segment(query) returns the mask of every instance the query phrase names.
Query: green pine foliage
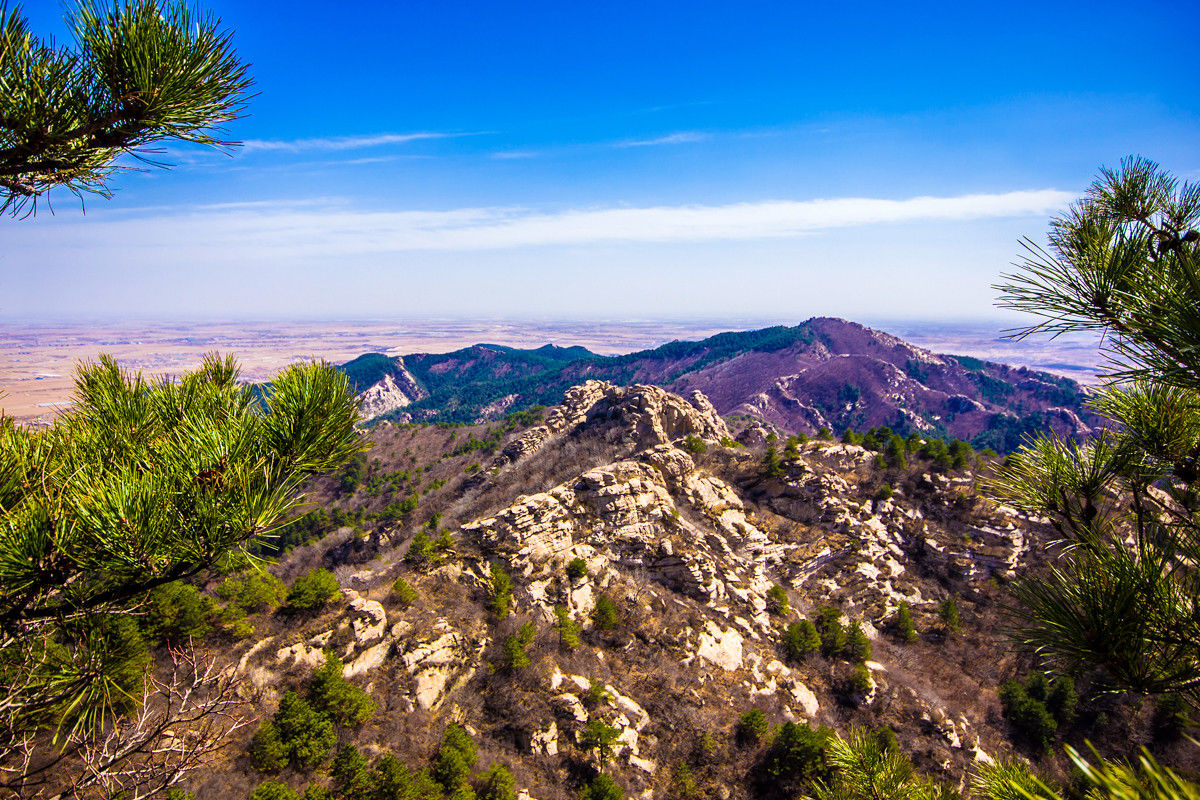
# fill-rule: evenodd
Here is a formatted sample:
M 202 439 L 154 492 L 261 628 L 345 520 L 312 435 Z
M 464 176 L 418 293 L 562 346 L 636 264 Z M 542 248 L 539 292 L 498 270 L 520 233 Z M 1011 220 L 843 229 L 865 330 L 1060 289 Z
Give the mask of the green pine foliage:
M 1018 735 L 1045 750 L 1050 748 L 1057 736 L 1060 726 L 1068 725 L 1074 720 L 1079 700 L 1072 679 L 1067 676 L 1061 676 L 1051 681 L 1044 673 L 1032 673 L 1023 681 L 1007 681 L 1000 686 L 999 695 L 1004 713 Z
M 86 738 L 114 722 L 131 698 L 123 673 L 149 664 L 132 649 L 112 647 L 112 616 L 132 621 L 139 606 L 152 594 L 145 617 L 155 639 L 180 643 L 213 625 L 210 603 L 178 581 L 245 564 L 254 541 L 289 522 L 301 501 L 296 489 L 306 477 L 332 468 L 363 447 L 354 425 L 358 408 L 343 376 L 324 364 L 288 368 L 261 394 L 238 382 L 237 362 L 209 355 L 199 369 L 176 380 L 154 380 L 123 370 L 109 357 L 79 366 L 74 406 L 45 430 L 27 430 L 0 416 L 0 623 L 8 632 L 0 644 L 0 738 L 15 742 L 34 729 L 68 723 L 68 730 Z M 49 653 L 38 643 L 58 643 Z M 124 651 L 131 657 L 122 664 L 116 657 Z
M 289 591 L 286 598 L 287 607 L 294 611 L 318 611 L 340 594 L 340 587 L 335 577 L 328 569 L 316 568 L 298 577 Z
M 390 752 L 380 757 L 371 772 L 371 781 L 373 788 L 371 800 L 443 800 L 445 793 L 444 787 L 434 779 L 428 770 L 424 769 L 413 772 Z
M 911 605 L 906 601 L 902 601 L 899 606 L 895 623 L 895 628 L 896 634 L 902 642 L 909 644 L 916 643 L 918 636 L 911 609 Z
M 580 800 L 625 800 L 625 791 L 606 773 L 601 772 L 592 779 L 580 795 Z
M 843 657 L 854 663 L 862 663 L 869 659 L 872 653 L 872 646 L 860 623 L 854 621 L 846 630 L 846 644 L 842 652 Z
M 517 795 L 515 779 L 510 770 L 504 765 L 497 763 L 492 763 L 488 770 L 482 775 L 479 781 L 479 790 L 477 794 L 479 800 L 516 800 Z
M 581 580 L 588 575 L 588 568 L 586 560 L 580 557 L 575 557 L 566 565 L 566 575 L 573 583 Z
M 276 781 L 266 781 L 253 790 L 249 796 L 249 800 L 300 800 L 300 796 L 296 791 L 286 784 Z
M 59 186 L 81 197 L 85 192 L 110 197 L 109 181 L 113 174 L 130 168 L 118 162 L 129 154 L 147 153 L 146 148 L 182 142 L 225 148 L 234 144 L 219 139 L 220 128 L 243 114 L 251 84 L 246 65 L 232 48 L 230 32 L 221 28 L 218 19 L 187 4 L 156 0 L 142 0 L 118 4 L 82 2 L 74 5 L 67 18 L 67 45 L 34 36 L 18 7 L 0 7 L 0 83 L 4 88 L 5 116 L 0 151 L 0 213 L 33 213 L 38 199 Z
M 370 800 L 373 788 L 367 760 L 353 744 L 346 743 L 339 748 L 330 766 L 331 788 L 333 794 L 342 800 Z
M 506 670 L 513 671 L 529 666 L 531 662 L 528 651 L 536 636 L 536 629 L 533 621 L 528 621 L 515 633 L 508 636 L 503 643 L 501 663 Z
M 560 646 L 567 650 L 572 650 L 580 645 L 580 627 L 571 617 L 566 605 L 558 604 L 555 608 L 556 621 L 555 628 L 558 633 Z
M 259 726 L 251 740 L 249 747 L 249 755 L 256 769 L 262 772 L 272 773 L 277 772 L 286 767 L 289 759 L 289 754 L 280 737 L 279 730 L 273 721 L 265 721 Z
M 784 617 L 790 613 L 790 603 L 787 592 L 782 586 L 775 584 L 767 591 L 767 607 L 770 612 Z
M 303 795 L 303 800 L 335 800 L 328 790 L 323 785 L 314 782 L 307 786 Z
M 498 618 L 503 619 L 510 613 L 512 604 L 512 584 L 510 576 L 498 562 L 492 562 L 491 567 L 489 607 Z
M 285 763 L 297 768 L 311 769 L 325 759 L 336 740 L 332 721 L 293 691 L 288 691 L 281 698 L 279 708 L 270 724 L 275 729 L 273 734 L 267 734 L 272 738 L 277 737 Z
M 954 597 L 948 596 L 939 607 L 939 615 L 947 632 L 950 633 L 957 633 L 961 628 L 961 622 L 959 610 Z
M 376 705 L 365 692 L 352 684 L 343 677 L 343 663 L 334 650 L 325 649 L 325 663 L 315 671 L 308 684 L 308 700 L 315 708 L 336 724 L 347 726 L 359 725 L 367 721 L 375 711 Z
M 822 607 L 818 612 L 818 617 L 815 624 L 820 636 L 822 654 L 829 658 L 838 657 L 842 655 L 846 649 L 847 643 L 847 631 L 841 620 L 841 613 L 838 609 L 831 607 Z
M 408 608 L 416 599 L 416 592 L 408 582 L 402 577 L 398 577 L 393 583 L 391 588 L 393 595 L 402 608 Z
M 580 736 L 580 746 L 586 751 L 595 751 L 601 768 L 612 755 L 613 747 L 621 733 L 621 729 L 608 724 L 598 717 L 594 717 L 589 720 Z
M 763 764 L 764 773 L 772 780 L 787 786 L 796 787 L 829 777 L 829 769 L 826 760 L 826 754 L 833 732 L 824 725 L 815 730 L 803 723 L 785 722 L 780 728 L 773 741 Z
M 1143 749 L 1136 761 L 1090 761 L 1068 746 L 1064 748 L 1074 776 L 1073 784 L 1068 791 L 1034 774 L 1029 764 L 1021 760 L 1004 760 L 992 765 L 981 766 L 972 782 L 975 796 L 989 800 L 1063 800 L 1081 796 L 1096 800 L 1197 800 L 1200 796 L 1200 786 L 1161 766 Z
M 884 453 L 885 462 L 888 468 L 896 470 L 905 470 L 908 466 L 906 455 L 907 451 L 905 440 L 898 435 L 894 434 L 888 438 Z
M 784 467 L 777 450 L 774 444 L 768 444 L 760 465 L 760 472 L 764 478 L 776 478 L 781 477 L 784 473 Z
M 825 756 L 831 773 L 830 778 L 815 785 L 814 800 L 845 800 L 849 798 L 870 798 L 874 800 L 949 800 L 957 798 L 957 794 L 915 774 L 911 762 L 896 748 L 894 737 L 880 736 L 878 732 L 870 732 L 860 728 L 853 728 L 847 737 L 834 736 L 829 739 Z
M 176 582 L 157 587 L 151 592 L 145 605 L 142 625 L 146 635 L 152 641 L 175 646 L 185 644 L 190 640 L 201 641 L 213 631 L 213 617 L 216 610 L 215 602 L 202 594 L 195 586 L 181 582 Z
M 590 679 L 589 688 L 584 697 L 585 702 L 589 708 L 595 708 L 612 702 L 612 695 L 608 690 L 605 684 L 593 678 Z
M 613 632 L 620 623 L 620 613 L 614 601 L 606 595 L 601 594 L 596 597 L 596 603 L 592 615 L 592 621 L 596 628 L 603 632 Z
M 790 624 L 785 628 L 782 639 L 783 648 L 788 658 L 794 661 L 799 661 L 807 656 L 820 650 L 822 645 L 821 636 L 814 624 L 809 619 Z
M 701 438 L 695 435 L 688 435 L 682 441 L 681 446 L 684 451 L 692 455 L 700 455 L 707 452 L 707 446 Z
M 451 724 L 445 731 L 434 763 L 433 776 L 449 795 L 464 786 L 468 787 L 472 771 L 478 760 L 476 744 L 461 726 Z
M 216 591 L 217 596 L 249 613 L 261 613 L 275 610 L 285 601 L 288 590 L 279 578 L 265 571 L 255 571 L 239 576 L 231 576 L 219 585 Z
M 855 697 L 863 697 L 870 693 L 872 686 L 872 679 L 870 671 L 865 663 L 859 662 L 854 665 L 847 680 L 845 687 L 848 694 Z
M 744 744 L 755 745 L 764 739 L 769 731 L 769 727 L 765 716 L 761 710 L 756 708 L 741 715 L 736 731 L 738 740 Z
M 1020 640 L 1061 673 L 1093 672 L 1108 685 L 1142 694 L 1180 693 L 1194 709 L 1200 709 L 1200 620 L 1195 603 L 1179 599 L 1200 597 L 1200 570 L 1176 566 L 1200 563 L 1200 514 L 1195 499 L 1200 477 L 1194 462 L 1200 439 L 1200 324 L 1200 196 L 1194 183 L 1182 182 L 1150 160 L 1127 158 L 1115 169 L 1103 168 L 1084 196 L 1051 222 L 1048 248 L 1028 242 L 1018 273 L 1002 277 L 1002 307 L 1031 313 L 1039 320 L 1019 334 L 1085 332 L 1105 333 L 1100 350 L 1112 369 L 1091 406 L 1111 421 L 1105 432 L 1082 443 L 1043 433 L 1008 458 L 989 490 L 994 497 L 1028 512 L 1050 517 L 1067 544 L 1046 572 L 1022 576 L 1013 587 L 1021 609 Z
M 413 536 L 405 556 L 405 562 L 418 568 L 423 568 L 441 562 L 441 556 L 437 548 L 425 530 L 420 530 Z
M 783 452 L 783 458 L 789 460 L 794 460 L 800 457 L 800 448 L 803 443 L 807 441 L 807 437 L 802 434 L 789 436 L 786 440 Z

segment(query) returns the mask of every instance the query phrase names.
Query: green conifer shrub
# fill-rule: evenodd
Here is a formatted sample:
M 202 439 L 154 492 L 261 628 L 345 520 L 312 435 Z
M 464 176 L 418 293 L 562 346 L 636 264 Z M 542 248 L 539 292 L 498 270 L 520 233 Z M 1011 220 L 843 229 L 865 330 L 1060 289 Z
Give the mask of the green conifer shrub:
M 558 604 L 555 608 L 556 621 L 555 628 L 559 635 L 560 645 L 567 650 L 572 650 L 580 644 L 580 628 L 571 617 L 566 605 Z
M 592 614 L 592 619 L 596 628 L 603 632 L 613 632 L 620 622 L 620 613 L 615 603 L 606 595 L 601 594 L 597 596 L 595 607 Z
M 737 729 L 737 739 L 744 744 L 754 745 L 759 743 L 768 734 L 769 728 L 765 715 L 760 709 L 755 708 L 741 715 Z
M 402 577 L 398 577 L 391 586 L 392 593 L 401 607 L 406 608 L 410 606 L 416 600 L 416 592 L 408 582 Z
M 899 606 L 895 624 L 895 628 L 897 635 L 902 642 L 909 644 L 915 643 L 918 637 L 911 609 L 911 605 L 906 601 L 902 601 Z
M 778 584 L 774 584 L 767 592 L 767 604 L 768 610 L 775 614 L 782 616 L 787 616 L 790 612 L 790 602 L 786 590 Z
M 315 671 L 308 684 L 308 699 L 311 704 L 328 718 L 339 725 L 352 726 L 366 722 L 374 712 L 376 705 L 364 691 L 352 684 L 343 677 L 343 662 L 333 649 L 325 649 L 325 663 Z
M 300 796 L 296 791 L 286 784 L 275 781 L 266 781 L 253 790 L 249 797 L 249 800 L 300 800 Z
M 323 568 L 317 568 L 297 578 L 287 595 L 286 602 L 289 609 L 297 611 L 314 611 L 320 609 L 340 594 L 340 588 L 334 574 Z
M 517 793 L 515 780 L 510 770 L 502 764 L 492 763 L 489 769 L 480 778 L 478 796 L 479 800 L 516 800 Z
M 490 592 L 489 607 L 497 617 L 503 619 L 510 613 L 512 604 L 512 585 L 510 576 L 498 562 L 492 562 L 490 569 Z
M 793 661 L 800 661 L 806 656 L 817 651 L 821 648 L 821 637 L 814 624 L 808 620 L 802 620 L 798 622 L 789 624 L 785 629 L 782 639 L 783 646 L 787 657 Z
M 570 560 L 566 567 L 566 576 L 573 582 L 581 580 L 588 575 L 588 566 L 586 560 L 580 557 L 576 557 Z

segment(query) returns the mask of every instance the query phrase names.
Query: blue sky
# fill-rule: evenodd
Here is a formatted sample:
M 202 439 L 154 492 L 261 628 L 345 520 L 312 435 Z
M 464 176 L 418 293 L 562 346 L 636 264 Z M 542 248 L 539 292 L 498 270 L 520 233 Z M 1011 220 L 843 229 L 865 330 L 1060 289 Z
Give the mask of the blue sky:
M 1042 236 L 1047 218 L 1085 188 L 1099 166 L 1143 154 L 1185 177 L 1200 179 L 1200 72 L 1194 42 L 1200 11 L 1195 3 L 637 3 L 287 2 L 209 0 L 251 68 L 259 95 L 229 133 L 246 144 L 233 156 L 172 147 L 177 169 L 121 176 L 115 200 L 90 199 L 85 216 L 66 194 L 36 220 L 0 220 L 0 317 L 399 317 L 429 315 L 517 317 L 802 319 L 823 313 L 855 318 L 992 319 L 992 283 L 1017 255 L 1020 235 Z M 41 0 L 23 4 L 36 31 L 63 36 L 59 4 Z

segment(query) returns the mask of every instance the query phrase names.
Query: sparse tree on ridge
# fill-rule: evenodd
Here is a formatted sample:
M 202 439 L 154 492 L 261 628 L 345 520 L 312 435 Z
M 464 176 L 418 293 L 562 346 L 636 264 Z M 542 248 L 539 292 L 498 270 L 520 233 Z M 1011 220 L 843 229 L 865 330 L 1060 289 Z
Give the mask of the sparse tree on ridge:
M 167 166 L 154 146 L 170 142 L 186 142 L 222 148 L 236 144 L 220 138 L 221 126 L 241 116 L 251 83 L 246 66 L 232 49 L 229 32 L 220 28 L 219 20 L 180 0 L 78 0 L 66 17 L 74 42 L 72 47 L 58 47 L 34 35 L 18 8 L 0 4 L 0 212 L 34 213 L 38 199 L 59 186 L 80 197 L 87 192 L 110 198 L 109 179 L 117 172 L 134 168 L 123 156 L 154 166 Z

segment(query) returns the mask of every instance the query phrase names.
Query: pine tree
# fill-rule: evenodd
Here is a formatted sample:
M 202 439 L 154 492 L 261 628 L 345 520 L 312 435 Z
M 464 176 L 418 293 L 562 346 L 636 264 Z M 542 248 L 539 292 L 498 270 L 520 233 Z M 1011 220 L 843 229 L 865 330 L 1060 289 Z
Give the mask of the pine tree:
M 571 617 L 569 611 L 566 606 L 560 604 L 555 606 L 556 623 L 555 627 L 559 634 L 560 645 L 567 650 L 572 650 L 580 645 L 580 628 Z
M 768 444 L 761 463 L 761 471 L 763 476 L 767 478 L 776 478 L 782 476 L 784 472 L 783 466 L 776 448 L 774 444 Z
M 1053 520 L 1063 544 L 1047 572 L 1023 577 L 1014 588 L 1023 609 L 1021 641 L 1037 650 L 1057 672 L 1075 673 L 1088 668 L 1108 686 L 1143 693 L 1178 692 L 1200 709 L 1200 523 L 1200 316 L 1200 230 L 1200 185 L 1180 182 L 1151 161 L 1131 157 L 1114 170 L 1104 168 L 1086 195 L 1051 223 L 1047 249 L 1026 240 L 1026 256 L 1017 274 L 1004 276 L 1002 306 L 1042 317 L 1019 335 L 1095 332 L 1104 334 L 1102 348 L 1113 367 L 1093 407 L 1113 421 L 1110 429 L 1083 444 L 1046 434 L 1008 458 L 991 490 L 1000 499 Z
M 902 601 L 897 612 L 896 629 L 897 634 L 903 642 L 910 644 L 915 643 L 918 637 L 911 610 L 911 605 L 906 601 Z
M 46 430 L 30 431 L 0 416 L 0 602 L 0 664 L 0 743 L 20 742 L 24 733 L 48 724 L 85 737 L 112 723 L 130 699 L 130 686 L 122 684 L 132 656 L 113 646 L 116 630 L 104 621 L 127 614 L 153 589 L 250 562 L 249 548 L 295 519 L 302 499 L 299 488 L 311 476 L 332 469 L 363 448 L 355 427 L 358 406 L 345 375 L 324 364 L 295 365 L 282 373 L 260 393 L 239 381 L 236 361 L 209 355 L 199 369 L 176 380 L 153 380 L 123 370 L 107 355 L 78 369 L 74 406 Z
M 497 561 L 490 564 L 490 595 L 489 606 L 498 618 L 504 619 L 510 613 L 512 602 L 512 585 L 510 576 Z
M 146 148 L 168 142 L 186 142 L 222 148 L 235 144 L 219 139 L 220 127 L 241 116 L 251 83 L 246 67 L 231 47 L 231 33 L 221 29 L 219 20 L 177 0 L 128 0 L 116 3 L 99 0 L 77 0 L 66 21 L 77 45 L 65 48 L 35 37 L 17 7 L 0 6 L 0 163 L 0 212 L 34 213 L 38 198 L 60 186 L 81 197 L 84 192 L 110 197 L 109 179 L 117 172 L 131 169 L 116 162 L 128 154 L 148 165 L 163 166 Z

